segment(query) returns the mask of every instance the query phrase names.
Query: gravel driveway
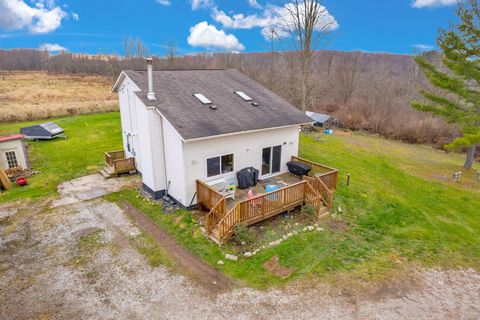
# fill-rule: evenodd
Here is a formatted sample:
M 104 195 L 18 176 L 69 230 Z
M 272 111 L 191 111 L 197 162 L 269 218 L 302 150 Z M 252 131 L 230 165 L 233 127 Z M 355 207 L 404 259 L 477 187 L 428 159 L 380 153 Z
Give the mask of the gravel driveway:
M 480 319 L 480 274 L 472 270 L 444 271 L 430 269 L 414 271 L 411 276 L 415 284 L 407 289 L 400 284 L 374 294 L 353 295 L 341 290 L 319 285 L 308 289 L 293 286 L 280 290 L 261 291 L 245 288 L 237 288 L 218 294 L 213 294 L 186 277 L 175 273 L 163 267 L 152 268 L 138 252 L 130 246 L 129 237 L 135 237 L 139 232 L 118 206 L 97 198 L 54 208 L 40 204 L 36 208 L 6 206 L 0 207 L 0 318 L 7 319 L 223 319 L 417 319 Z

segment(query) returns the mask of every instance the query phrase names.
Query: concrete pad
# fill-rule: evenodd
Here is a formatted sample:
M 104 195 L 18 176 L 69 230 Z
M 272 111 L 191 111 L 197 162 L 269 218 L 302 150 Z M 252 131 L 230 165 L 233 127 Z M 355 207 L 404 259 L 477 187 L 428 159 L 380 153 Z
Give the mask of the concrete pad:
M 78 203 L 81 201 L 77 198 L 73 197 L 61 197 L 60 199 L 53 201 L 51 205 L 50 206 L 51 209 L 67 205 L 76 204 L 74 203 Z
M 108 194 L 108 192 L 105 188 L 99 187 L 94 187 L 90 189 L 88 189 L 88 190 L 76 193 L 75 196 L 80 200 L 89 200 L 101 197 L 107 194 Z
M 93 174 L 91 175 L 85 176 L 61 183 L 58 187 L 58 193 L 60 194 L 61 198 L 52 203 L 51 208 L 54 208 L 66 205 L 74 204 L 82 201 L 95 199 L 111 193 L 120 191 L 124 186 L 136 185 L 140 183 L 140 180 L 138 176 L 129 176 L 109 179 L 105 179 L 101 174 Z

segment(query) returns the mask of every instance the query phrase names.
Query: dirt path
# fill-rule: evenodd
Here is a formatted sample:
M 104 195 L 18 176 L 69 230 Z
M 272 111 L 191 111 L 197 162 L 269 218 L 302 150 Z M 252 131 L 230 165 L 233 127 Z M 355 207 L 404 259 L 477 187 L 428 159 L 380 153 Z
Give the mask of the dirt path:
M 137 227 L 151 235 L 158 243 L 162 247 L 167 251 L 170 256 L 181 269 L 212 293 L 222 292 L 232 288 L 232 282 L 223 274 L 187 251 L 184 247 L 178 244 L 170 235 L 160 228 L 150 219 L 131 205 L 131 204 L 125 201 L 120 204 L 124 211 L 134 222 Z
M 408 274 L 408 286 L 402 280 L 374 292 L 355 292 L 348 287 L 336 288 L 320 284 L 308 288 L 292 285 L 286 288 L 263 291 L 238 287 L 215 294 L 209 294 L 204 285 L 185 276 L 173 272 L 162 266 L 153 269 L 141 254 L 130 245 L 129 239 L 140 234 L 139 228 L 132 224 L 124 210 L 116 205 L 99 199 L 49 209 L 46 204 L 18 207 L 0 206 L 0 319 L 209 319 L 412 319 L 480 319 L 480 273 L 473 270 L 444 271 L 435 269 L 417 269 Z

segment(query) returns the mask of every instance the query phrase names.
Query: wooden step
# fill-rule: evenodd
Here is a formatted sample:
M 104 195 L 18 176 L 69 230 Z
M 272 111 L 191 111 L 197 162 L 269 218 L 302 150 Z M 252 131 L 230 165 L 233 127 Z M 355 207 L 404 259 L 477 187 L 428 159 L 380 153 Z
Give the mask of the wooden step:
M 100 174 L 106 179 L 114 177 L 114 175 L 113 168 L 106 166 L 100 171 Z
M 219 231 L 219 227 L 217 224 L 212 230 L 211 234 L 209 236 L 214 242 L 220 245 L 221 244 L 220 240 Z
M 330 212 L 326 206 L 322 206 L 322 207 L 319 212 L 318 217 L 319 219 L 327 216 L 330 215 Z

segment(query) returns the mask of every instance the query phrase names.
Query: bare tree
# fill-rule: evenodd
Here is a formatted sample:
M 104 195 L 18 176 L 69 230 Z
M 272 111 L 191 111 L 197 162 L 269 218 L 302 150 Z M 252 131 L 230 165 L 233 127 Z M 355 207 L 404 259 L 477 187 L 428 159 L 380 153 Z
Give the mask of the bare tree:
M 275 75 L 275 56 L 276 58 L 275 42 L 280 39 L 274 26 L 271 25 L 268 31 L 268 37 L 270 44 L 270 72 L 269 81 L 270 87 L 274 87 L 273 86 Z
M 309 99 L 309 88 L 310 62 L 315 52 L 321 44 L 325 44 L 326 35 L 336 21 L 327 19 L 328 12 L 322 4 L 321 0 L 294 0 L 283 6 L 287 13 L 286 17 L 282 18 L 283 22 L 281 26 L 290 33 L 295 47 L 295 51 L 298 53 L 300 60 L 300 68 L 301 72 L 300 83 L 300 91 L 301 109 L 306 112 Z
M 354 52 L 353 56 L 347 55 L 341 55 L 340 62 L 336 68 L 337 89 L 339 90 L 341 102 L 344 104 L 348 103 L 352 99 L 356 86 L 356 80 L 358 71 L 358 67 L 360 52 Z
M 176 41 L 172 39 L 168 39 L 166 43 L 166 52 L 165 57 L 169 68 L 173 68 L 175 67 L 178 51 L 178 47 Z

